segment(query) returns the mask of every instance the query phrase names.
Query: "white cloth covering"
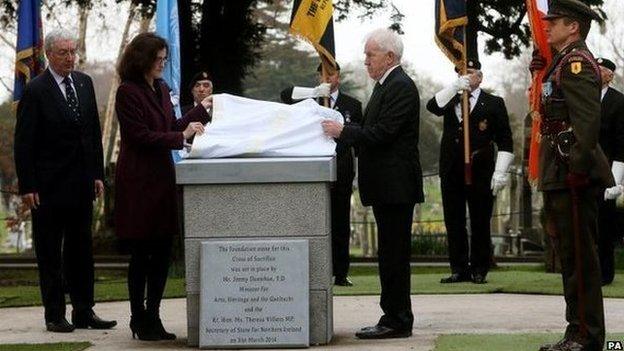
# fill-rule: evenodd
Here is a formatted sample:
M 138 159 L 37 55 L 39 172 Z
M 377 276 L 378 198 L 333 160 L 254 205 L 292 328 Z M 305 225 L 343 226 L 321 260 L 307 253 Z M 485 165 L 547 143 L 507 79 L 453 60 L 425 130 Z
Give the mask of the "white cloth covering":
M 343 117 L 339 112 L 321 106 L 311 98 L 292 105 L 256 100 L 225 94 L 213 95 L 213 111 L 212 122 L 207 126 L 203 135 L 195 137 L 191 150 L 188 157 L 193 158 L 255 157 L 288 157 L 331 156 L 335 154 L 336 143 L 333 139 L 324 135 L 320 122 L 325 119 L 331 119 L 343 124 Z

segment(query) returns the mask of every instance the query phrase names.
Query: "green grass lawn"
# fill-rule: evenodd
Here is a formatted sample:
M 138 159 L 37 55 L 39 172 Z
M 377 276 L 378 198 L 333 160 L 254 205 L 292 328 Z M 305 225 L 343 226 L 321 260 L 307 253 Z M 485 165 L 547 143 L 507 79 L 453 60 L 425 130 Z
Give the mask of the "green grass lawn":
M 41 344 L 6 344 L 0 345 L 0 351 L 66 351 L 81 351 L 86 349 L 90 347 L 92 343 L 86 342 L 74 342 L 70 343 L 63 343 Z
M 412 294 L 456 294 L 479 293 L 508 293 L 562 295 L 562 285 L 560 275 L 544 273 L 541 266 L 505 266 L 494 270 L 488 276 L 488 284 L 478 285 L 470 283 L 449 284 L 440 284 L 439 279 L 450 274 L 447 267 L 413 267 L 412 272 Z M 37 272 L 33 270 L 8 270 L 0 272 L 0 307 L 11 307 L 40 305 L 40 292 L 37 283 Z M 119 301 L 128 299 L 125 271 L 97 270 L 95 287 L 96 301 Z M 350 287 L 335 287 L 334 294 L 338 296 L 367 295 L 377 295 L 380 291 L 379 280 L 376 267 L 359 267 L 351 268 L 351 278 L 356 286 Z M 170 298 L 185 297 L 185 284 L 183 278 L 170 278 L 167 283 L 165 297 Z M 603 289 L 604 296 L 624 298 L 624 271 L 618 271 L 615 282 L 611 285 Z
M 563 336 L 560 334 L 550 334 L 542 333 L 540 334 L 482 334 L 470 335 L 466 334 L 442 335 L 436 339 L 434 351 L 499 351 L 503 350 L 508 351 L 535 351 L 539 349 L 539 346 L 545 343 L 552 343 L 558 341 Z M 607 334 L 606 341 L 617 341 L 624 342 L 624 334 Z

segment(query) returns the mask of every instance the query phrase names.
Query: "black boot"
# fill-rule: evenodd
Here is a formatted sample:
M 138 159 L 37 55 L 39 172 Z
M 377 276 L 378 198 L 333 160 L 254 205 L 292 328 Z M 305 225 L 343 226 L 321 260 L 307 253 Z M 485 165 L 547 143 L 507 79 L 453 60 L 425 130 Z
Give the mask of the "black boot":
M 151 321 L 152 319 L 152 324 L 154 328 L 155 333 L 158 335 L 161 340 L 174 340 L 176 339 L 176 335 L 172 333 L 170 333 L 165 330 L 161 320 L 158 316 L 152 316 Z
M 133 339 L 136 337 L 141 340 L 148 341 L 156 341 L 161 339 L 158 330 L 155 329 L 154 323 L 150 322 L 147 317 L 145 313 L 137 313 L 132 315 L 129 325 L 132 332 Z

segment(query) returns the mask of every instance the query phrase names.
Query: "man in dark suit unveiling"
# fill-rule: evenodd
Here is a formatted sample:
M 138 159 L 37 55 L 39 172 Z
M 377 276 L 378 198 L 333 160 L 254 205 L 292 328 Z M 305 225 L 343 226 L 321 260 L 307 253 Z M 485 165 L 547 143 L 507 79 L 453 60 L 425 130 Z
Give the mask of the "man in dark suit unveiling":
M 332 242 L 332 266 L 335 279 L 335 285 L 342 286 L 352 286 L 353 284 L 348 276 L 350 261 L 349 253 L 350 227 L 350 216 L 352 189 L 352 185 L 355 174 L 354 165 L 354 148 L 340 140 L 336 140 L 337 180 L 331 187 L 331 220 Z M 340 66 L 336 64 L 337 71 L 323 79 L 321 64 L 317 68 L 320 81 L 329 85 L 328 103 L 329 107 L 343 114 L 345 125 L 354 124 L 361 124 L 362 114 L 361 102 L 343 92 L 340 88 Z M 281 92 L 281 101 L 288 104 L 298 102 L 292 96 L 294 90 L 304 90 L 308 88 L 290 87 Z M 318 98 L 319 104 L 323 105 L 325 98 Z M 309 97 L 315 97 L 313 93 Z
M 599 143 L 611 166 L 612 174 L 616 183 L 614 187 L 605 189 L 604 195 L 600 194 L 598 201 L 598 252 L 602 277 L 602 284 L 607 285 L 613 282 L 615 270 L 614 253 L 615 242 L 620 239 L 622 234 L 621 215 L 616 210 L 615 200 L 622 190 L 622 184 L 624 180 L 624 95 L 610 86 L 616 69 L 615 63 L 605 58 L 599 58 L 597 62 L 600 69 L 602 81 L 601 104 L 601 122 Z
M 327 135 L 358 147 L 358 176 L 360 195 L 364 206 L 372 206 L 377 225 L 379 270 L 382 291 L 380 304 L 384 314 L 375 326 L 363 328 L 355 334 L 358 338 L 373 339 L 407 337 L 412 334 L 413 318 L 410 297 L 410 270 L 411 230 L 415 203 L 423 202 L 422 175 L 418 149 L 419 127 L 419 94 L 415 84 L 400 66 L 403 46 L 399 35 L 387 29 L 378 29 L 369 34 L 365 46 L 365 63 L 369 75 L 376 83 L 365 112 L 362 125 L 342 125 L 332 121 L 323 121 L 323 129 Z
M 46 330 L 53 332 L 71 332 L 76 328 L 110 329 L 116 325 L 116 321 L 104 321 L 93 312 L 94 300 L 94 274 L 91 231 L 93 200 L 104 193 L 103 157 L 100 126 L 93 84 L 89 76 L 73 70 L 76 56 L 76 41 L 72 35 L 64 31 L 53 31 L 45 38 L 45 50 L 49 65 L 48 69 L 27 84 L 22 99 L 18 103 L 14 153 L 20 193 L 25 204 L 31 209 L 33 226 L 33 237 L 39 272 L 42 301 L 45 309 Z M 67 283 L 73 309 L 71 325 L 65 318 L 65 290 L 63 282 Z

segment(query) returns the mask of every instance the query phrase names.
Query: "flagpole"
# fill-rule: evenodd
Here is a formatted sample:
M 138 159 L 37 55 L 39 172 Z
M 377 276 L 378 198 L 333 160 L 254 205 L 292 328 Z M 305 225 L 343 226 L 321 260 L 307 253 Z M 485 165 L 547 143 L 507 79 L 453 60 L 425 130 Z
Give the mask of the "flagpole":
M 464 142 L 464 169 L 465 185 L 472 185 L 472 175 L 470 153 L 470 135 L 469 116 L 470 112 L 469 93 L 465 89 L 462 93 L 462 116 L 463 120 Z M 461 71 L 463 76 L 467 75 L 467 43 L 466 39 L 467 26 L 464 26 L 463 38 L 464 42 L 462 49 L 463 65 L 462 63 Z
M 328 74 L 326 66 L 323 59 L 322 55 L 320 55 L 321 57 L 322 77 L 322 83 L 326 83 L 327 81 Z M 323 100 L 324 107 L 331 107 L 329 101 L 329 97 L 324 97 Z

